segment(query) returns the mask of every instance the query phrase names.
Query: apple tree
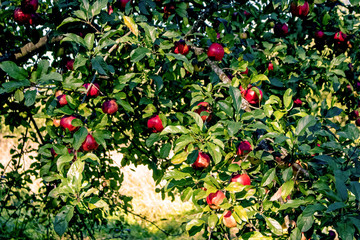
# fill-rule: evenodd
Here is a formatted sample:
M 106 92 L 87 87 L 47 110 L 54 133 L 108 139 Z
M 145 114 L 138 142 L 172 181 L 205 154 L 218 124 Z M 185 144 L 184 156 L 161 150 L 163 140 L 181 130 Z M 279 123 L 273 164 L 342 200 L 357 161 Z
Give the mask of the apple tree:
M 191 236 L 199 232 L 207 239 L 323 239 L 358 239 L 360 234 L 359 202 L 360 198 L 359 131 L 359 44 L 360 6 L 356 0 L 350 2 L 317 0 L 273 1 L 128 0 L 74 1 L 64 0 L 40 2 L 36 0 L 24 0 L 20 2 L 5 2 L 1 7 L 0 35 L 3 43 L 0 48 L 1 89 L 1 122 L 13 131 L 22 126 L 18 149 L 14 150 L 10 169 L 2 165 L 1 209 L 1 226 L 5 229 L 7 222 L 19 215 L 52 226 L 58 235 L 75 234 L 81 229 L 94 239 L 94 225 L 106 224 L 107 216 L 131 209 L 131 199 L 121 194 L 122 166 L 143 164 L 150 168 L 163 196 L 180 194 L 182 201 L 192 201 L 196 212 L 185 228 Z M 27 194 L 30 176 L 43 179 L 43 186 L 37 194 Z M 31 168 L 24 172 L 20 171 L 22 155 L 29 152 L 35 152 Z M 122 153 L 121 166 L 117 165 L 110 154 L 115 151 Z M 38 147 L 26 148 L 26 141 L 38 142 Z M 9 235 L 17 231 L 6 228 Z M 40 214 L 37 206 L 43 206 Z

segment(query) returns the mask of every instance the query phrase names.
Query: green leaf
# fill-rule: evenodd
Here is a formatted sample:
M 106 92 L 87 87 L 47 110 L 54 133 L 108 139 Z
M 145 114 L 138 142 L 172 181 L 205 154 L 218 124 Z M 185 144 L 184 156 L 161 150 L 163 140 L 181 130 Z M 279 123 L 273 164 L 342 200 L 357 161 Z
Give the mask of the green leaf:
M 67 174 L 67 178 L 70 179 L 71 183 L 72 184 L 68 186 L 71 187 L 72 187 L 75 192 L 78 193 L 79 193 L 81 189 L 83 176 L 82 174 L 84 170 L 84 168 L 85 162 L 80 161 L 76 161 L 72 163 L 69 170 Z
M 274 179 L 275 178 L 276 170 L 277 169 L 273 168 L 271 169 L 270 169 L 265 173 L 261 183 L 261 186 L 266 186 L 270 184 Z
M 199 219 L 194 219 L 190 221 L 186 226 L 186 231 L 189 232 L 189 235 L 192 236 L 201 231 L 203 227 L 202 226 L 206 223 L 203 220 Z
M 355 230 L 354 226 L 351 222 L 347 222 L 348 221 L 344 222 L 337 222 L 335 228 L 339 234 L 340 239 L 345 240 L 353 240 L 354 238 Z
M 121 99 L 117 99 L 117 103 L 123 107 L 125 111 L 134 113 L 134 109 L 133 108 L 129 103 L 130 102 Z
M 230 86 L 229 90 L 229 94 L 232 98 L 233 102 L 233 106 L 235 110 L 236 113 L 239 113 L 241 109 L 241 104 L 242 100 L 241 93 L 239 89 L 232 86 Z
M 302 214 L 298 217 L 297 221 L 297 225 L 301 232 L 307 232 L 312 226 L 314 221 L 314 217 L 312 215 L 310 216 L 305 216 Z
M 283 99 L 284 105 L 287 110 L 291 109 L 293 105 L 292 94 L 292 89 L 290 88 L 286 90 L 284 94 Z
M 226 191 L 233 192 L 240 192 L 244 190 L 247 187 L 237 182 L 230 182 L 230 183 L 225 189 Z
M 101 10 L 106 8 L 107 6 L 108 0 L 96 0 L 98 1 L 92 2 L 91 11 L 93 17 L 99 14 L 100 14 Z
M 66 36 L 61 40 L 61 44 L 63 42 L 69 41 L 70 42 L 74 42 L 84 47 L 86 47 L 86 43 L 84 39 L 78 35 L 72 33 L 68 33 L 63 35 Z
M 160 158 L 164 159 L 168 157 L 171 149 L 171 144 L 169 143 L 165 143 L 167 144 L 162 145 L 160 149 Z
M 247 233 L 240 235 L 242 236 L 238 239 L 241 240 L 273 240 L 273 238 L 272 237 L 268 237 L 264 236 L 259 232 L 247 232 Z
M 60 156 L 57 160 L 57 168 L 60 173 L 64 172 L 63 171 L 64 165 L 69 162 L 74 158 L 74 155 L 67 154 L 65 155 Z
M 190 111 L 189 111 L 185 113 L 189 114 L 188 115 L 192 117 L 195 121 L 195 122 L 200 129 L 201 130 L 203 130 L 203 121 L 200 115 L 197 113 Z
M 74 206 L 67 205 L 63 207 L 57 215 L 56 215 L 53 223 L 55 232 L 61 237 L 66 231 L 68 227 L 68 223 L 69 223 L 73 216 L 74 208 Z
M 283 199 L 287 198 L 288 195 L 290 195 L 294 188 L 294 181 L 292 180 L 290 180 L 286 182 L 281 186 L 282 191 L 281 189 L 281 196 Z
M 345 208 L 347 205 L 343 202 L 337 202 L 330 204 L 327 210 L 326 209 L 326 213 L 327 213 L 340 209 Z
M 95 139 L 97 143 L 101 144 L 105 149 L 107 148 L 107 144 L 105 140 L 111 138 L 111 134 L 110 131 L 106 130 L 97 130 L 99 129 L 95 130 L 92 134 L 92 135 Z
M 181 150 L 189 144 L 195 142 L 195 140 L 192 136 L 188 135 L 182 135 L 181 137 L 177 139 L 175 143 L 174 152 L 177 152 Z
M 88 134 L 88 132 L 86 128 L 85 127 L 81 127 L 80 129 L 76 131 L 74 135 L 74 139 L 73 146 L 75 150 L 78 150 L 81 146 L 82 144 L 85 140 Z
M 331 118 L 339 115 L 344 111 L 341 109 L 336 107 L 332 107 L 334 108 L 329 109 L 326 114 L 325 118 Z
M 35 103 L 37 92 L 36 90 L 30 90 L 26 91 L 24 96 L 25 98 L 25 105 L 27 106 L 31 106 Z
M 208 150 L 214 161 L 215 165 L 216 165 L 221 161 L 222 157 L 221 151 L 219 146 L 212 143 L 211 142 L 207 142 L 206 145 L 208 146 Z
M 180 197 L 182 202 L 185 202 L 189 200 L 193 193 L 193 191 L 191 187 L 187 187 L 182 193 L 181 197 Z
M 258 74 L 260 75 L 256 75 L 252 76 L 251 80 L 250 84 L 251 82 L 251 84 L 256 83 L 260 81 L 266 81 L 270 82 L 267 76 L 263 74 Z
M 161 139 L 159 134 L 157 133 L 152 133 L 146 141 L 146 145 L 147 147 L 151 147 L 153 144 Z
M 106 211 L 109 207 L 108 205 L 104 200 L 97 198 L 99 197 L 93 197 L 93 199 L 92 197 L 88 203 L 88 206 L 90 210 L 96 209 L 97 208 L 104 208 Z
M 151 51 L 147 48 L 143 47 L 141 47 L 134 49 L 130 54 L 131 62 L 138 62 L 143 59 L 146 55 L 146 54 L 150 52 Z
M 270 228 L 271 232 L 275 234 L 276 235 L 281 236 L 283 233 L 281 224 L 276 220 L 272 218 L 268 217 L 264 217 L 268 227 Z
M 301 239 L 302 235 L 300 230 L 297 226 L 296 228 L 292 230 L 290 237 L 290 240 L 297 240 Z
M 126 25 L 135 36 L 138 36 L 139 35 L 138 26 L 133 19 L 133 18 L 127 16 L 123 16 L 125 25 Z M 134 62 L 138 62 L 134 60 L 135 61 L 131 60 Z
M 88 50 L 92 50 L 94 42 L 95 37 L 93 33 L 88 33 L 85 37 L 84 39 L 86 43 L 87 48 Z M 95 4 L 97 2 L 96 0 Z
M 62 26 L 66 24 L 74 22 L 78 22 L 82 20 L 79 20 L 81 19 L 70 17 L 67 18 L 62 21 L 62 23 L 55 29 L 58 29 Z
M 176 154 L 172 157 L 171 162 L 171 163 L 177 165 L 175 164 L 180 164 L 185 161 L 187 160 L 188 155 L 189 154 L 184 151 L 181 152 Z
M 216 215 L 218 214 L 213 214 L 209 216 L 208 220 L 208 224 L 210 228 L 215 228 L 219 220 L 218 216 Z
M 297 209 L 298 207 L 302 205 L 306 205 L 307 203 L 307 201 L 299 199 L 294 199 L 296 200 L 289 200 L 284 204 L 280 206 L 279 210 L 284 210 L 289 208 L 293 209 Z
M 97 55 L 95 58 L 91 59 L 92 67 L 95 70 L 100 74 L 102 75 L 106 75 L 107 73 L 106 71 L 108 70 L 108 66 L 107 64 L 101 56 Z
M 12 78 L 18 80 L 24 80 L 28 78 L 28 74 L 26 70 L 22 68 L 17 66 L 14 62 L 10 61 L 5 61 L 0 63 L 0 68 L 5 72 Z
M 299 136 L 303 134 L 308 128 L 314 126 L 317 122 L 316 118 L 315 117 L 311 115 L 307 115 L 299 120 L 298 124 L 295 130 L 295 134 Z
M 188 131 L 185 127 L 179 125 L 177 126 L 170 125 L 166 127 L 165 127 L 161 133 L 159 134 L 161 135 L 165 135 L 169 133 L 175 134 L 179 133 L 183 133 L 185 134 L 189 133 L 189 129 Z
M 248 216 L 246 210 L 241 206 L 239 205 L 234 207 L 234 211 L 239 217 L 242 221 L 247 222 L 248 220 Z

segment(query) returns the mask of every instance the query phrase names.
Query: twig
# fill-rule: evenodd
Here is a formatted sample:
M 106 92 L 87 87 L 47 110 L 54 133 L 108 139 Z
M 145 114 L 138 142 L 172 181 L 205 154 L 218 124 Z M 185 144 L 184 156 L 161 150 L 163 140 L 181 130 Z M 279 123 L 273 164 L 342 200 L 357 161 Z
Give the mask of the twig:
M 30 111 L 28 111 L 28 114 L 30 114 L 30 119 L 33 124 L 40 139 L 42 145 L 43 143 L 44 145 L 44 140 L 38 127 Z
M 133 212 L 129 210 L 125 210 L 125 211 L 130 213 L 150 223 L 160 230 L 162 232 L 167 236 L 179 236 L 183 233 L 178 234 L 174 234 L 174 235 L 169 233 L 162 229 L 153 222 L 140 215 Z

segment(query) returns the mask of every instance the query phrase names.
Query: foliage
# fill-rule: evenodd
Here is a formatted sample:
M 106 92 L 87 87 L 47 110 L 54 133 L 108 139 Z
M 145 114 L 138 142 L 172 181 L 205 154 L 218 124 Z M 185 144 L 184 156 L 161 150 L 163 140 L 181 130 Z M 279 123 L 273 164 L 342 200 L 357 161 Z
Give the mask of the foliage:
M 92 226 L 106 222 L 106 217 L 121 209 L 130 209 L 130 199 L 119 192 L 123 175 L 110 157 L 110 151 L 118 151 L 124 155 L 121 165 L 144 164 L 153 170 L 153 176 L 157 183 L 165 181 L 166 185 L 160 190 L 164 196 L 180 193 L 182 201 L 192 201 L 199 214 L 184 227 L 191 236 L 202 230 L 204 238 L 221 239 L 230 237 L 229 230 L 223 225 L 223 213 L 230 209 L 239 229 L 236 235 L 242 239 L 302 239 L 324 239 L 334 232 L 342 239 L 359 238 L 360 220 L 358 213 L 360 196 L 359 171 L 359 129 L 348 116 L 359 107 L 359 64 L 356 60 L 359 56 L 359 2 L 354 0 L 347 5 L 337 1 L 310 0 L 310 14 L 300 17 L 291 16 L 289 1 L 169 1 L 140 0 L 128 2 L 125 7 L 120 2 L 96 1 L 43 1 L 32 25 L 15 23 L 11 16 L 18 3 L 6 2 L 1 7 L 1 38 L 4 42 L 0 49 L 2 55 L 1 64 L 0 112 L 12 131 L 19 126 L 27 127 L 22 142 L 31 140 L 40 144 L 29 175 L 16 171 L 2 172 L 7 186 L 2 185 L 0 213 L 17 205 L 9 201 L 12 194 L 16 195 L 30 175 L 43 178 L 44 185 L 39 196 L 34 196 L 33 200 L 45 206 L 45 218 L 54 214 L 54 230 L 60 236 L 79 227 L 87 230 L 93 239 Z M 207 57 L 206 50 L 214 41 L 224 46 L 225 56 L 218 63 Z M 217 210 L 208 206 L 206 197 L 220 189 L 227 196 Z M 66 116 L 77 117 L 70 123 L 76 127 L 74 131 L 56 126 L 53 120 Z M 247 89 L 249 84 L 260 88 L 251 88 L 261 101 L 251 106 L 240 88 Z M 210 166 L 204 169 L 193 167 L 200 151 L 211 157 Z M 102 109 L 102 103 L 113 98 L 120 107 L 115 114 L 105 114 Z M 229 180 L 238 173 L 247 173 L 251 179 L 251 186 L 245 186 Z M 154 115 L 159 115 L 164 130 L 147 129 L 147 120 Z M 89 133 L 100 146 L 87 153 L 82 144 Z M 236 153 L 240 141 L 250 141 L 253 151 L 243 156 Z M 190 47 L 189 54 L 174 53 L 174 49 L 180 42 Z M 99 85 L 100 94 L 90 95 L 90 91 L 84 87 L 86 83 Z M 65 93 L 67 104 L 60 106 L 58 96 Z M 205 111 L 197 111 L 201 102 L 210 103 Z M 21 54 L 15 48 L 25 45 L 29 41 L 39 44 L 22 47 Z M 24 196 L 21 202 L 30 208 L 29 196 Z M 14 153 L 14 158 L 21 156 L 25 150 L 20 142 L 20 153 Z M 314 32 L 322 30 L 324 37 L 317 38 Z M 42 119 L 46 122 L 42 127 L 33 119 Z M 288 25 L 288 31 L 276 29 L 284 24 Z M 331 102 L 323 97 L 323 93 L 332 95 Z M 14 166 L 19 165 L 20 160 L 15 160 Z M 273 63 L 274 71 L 267 66 Z

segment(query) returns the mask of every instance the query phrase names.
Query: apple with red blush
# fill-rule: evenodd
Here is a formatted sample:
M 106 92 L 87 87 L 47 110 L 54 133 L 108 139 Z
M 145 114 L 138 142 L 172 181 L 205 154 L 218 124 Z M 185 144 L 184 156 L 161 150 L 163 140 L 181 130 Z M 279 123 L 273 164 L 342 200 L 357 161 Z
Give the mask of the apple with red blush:
M 81 146 L 84 151 L 89 151 L 96 150 L 99 146 L 99 145 L 96 141 L 94 137 L 89 133 L 82 144 L 82 146 Z
M 148 119 L 147 124 L 148 129 L 149 129 L 154 133 L 160 132 L 164 129 L 162 121 L 159 116 L 160 115 L 156 115 L 152 116 L 152 117 Z
M 211 120 L 212 116 L 210 107 L 208 102 L 201 102 L 197 104 L 198 108 L 194 112 L 198 113 L 201 117 L 203 121 L 204 122 L 209 122 Z M 201 116 L 202 111 L 203 112 L 207 112 L 208 113 L 207 115 L 203 115 Z
M 217 191 L 217 192 L 209 194 L 206 199 L 207 203 L 211 209 L 219 209 L 221 205 L 226 197 L 224 193 L 222 191 L 218 190 Z
M 218 43 L 212 43 L 208 49 L 208 50 L 207 54 L 210 60 L 221 61 L 223 59 L 224 55 L 225 54 L 224 49 L 222 45 Z
M 252 147 L 249 141 L 241 141 L 238 146 L 237 149 L 236 154 L 239 156 L 243 156 L 247 154 L 252 151 Z
M 237 223 L 235 219 L 232 215 L 232 211 L 230 210 L 228 210 L 224 212 L 223 219 L 223 224 L 228 228 L 232 228 L 237 226 Z
M 73 116 L 64 116 L 60 121 L 60 125 L 64 130 L 67 129 L 71 132 L 72 132 L 78 129 L 78 127 L 72 125 L 72 121 L 77 118 Z
M 208 155 L 205 153 L 199 151 L 198 156 L 196 160 L 192 165 L 193 168 L 197 170 L 201 170 L 207 168 L 210 164 L 210 159 L 209 155 Z
M 118 111 L 118 103 L 117 105 L 116 100 L 107 100 L 109 101 L 105 101 L 102 106 L 102 111 L 107 114 L 111 115 Z
M 98 83 L 87 83 L 82 86 L 87 90 L 87 96 L 93 97 L 97 97 L 100 94 L 99 85 Z

